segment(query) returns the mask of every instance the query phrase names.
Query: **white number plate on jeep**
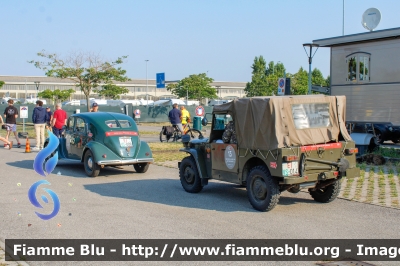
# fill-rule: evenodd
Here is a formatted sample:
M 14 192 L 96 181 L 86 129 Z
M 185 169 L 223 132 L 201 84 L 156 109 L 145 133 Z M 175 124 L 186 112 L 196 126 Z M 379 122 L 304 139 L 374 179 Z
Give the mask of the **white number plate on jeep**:
M 282 163 L 282 172 L 283 176 L 289 176 L 298 175 L 299 173 L 299 169 L 298 162 L 290 162 L 288 163 Z
M 132 147 L 133 146 L 132 143 L 131 137 L 119 137 L 120 146 L 124 148 L 128 147 Z

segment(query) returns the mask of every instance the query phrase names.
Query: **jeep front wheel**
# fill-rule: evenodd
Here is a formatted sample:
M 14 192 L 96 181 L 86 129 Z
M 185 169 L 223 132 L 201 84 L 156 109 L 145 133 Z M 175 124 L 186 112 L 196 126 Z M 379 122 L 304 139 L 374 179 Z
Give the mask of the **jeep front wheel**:
M 249 200 L 251 204 L 256 210 L 263 211 L 269 211 L 273 209 L 278 203 L 280 194 L 279 187 L 275 179 L 271 175 L 268 169 L 264 166 L 258 166 L 253 168 L 252 168 L 247 177 L 246 183 L 247 187 L 247 195 Z
M 334 183 L 323 188 L 317 189 L 313 191 L 314 190 L 309 190 L 310 195 L 311 195 L 314 200 L 321 203 L 328 203 L 333 201 L 339 195 L 341 186 L 340 180 L 336 180 Z
M 203 187 L 201 184 L 201 180 L 198 171 L 196 164 L 193 157 L 192 156 L 188 156 L 183 159 L 180 165 L 179 173 L 182 186 L 185 190 L 186 191 L 190 193 L 196 193 L 201 191 Z

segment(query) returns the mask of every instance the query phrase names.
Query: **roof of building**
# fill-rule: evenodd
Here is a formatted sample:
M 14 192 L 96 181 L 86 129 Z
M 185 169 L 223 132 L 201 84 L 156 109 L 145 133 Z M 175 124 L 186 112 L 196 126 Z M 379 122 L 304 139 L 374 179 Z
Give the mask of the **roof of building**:
M 323 39 L 313 40 L 313 44 L 317 44 L 321 47 L 328 47 L 346 45 L 354 43 L 367 42 L 381 40 L 391 39 L 400 37 L 400 28 L 393 28 L 389 29 L 361 33 L 342 36 L 335 37 Z
M 62 79 L 53 77 L 41 76 L 0 76 L 0 80 L 4 81 L 7 84 L 33 84 L 36 82 L 40 82 L 40 84 L 57 84 L 61 85 L 63 84 L 68 85 L 75 84 L 75 82 L 69 79 Z M 246 82 L 235 82 L 219 81 L 215 81 L 210 85 L 215 87 L 220 86 L 221 89 L 228 88 L 243 88 L 246 86 Z M 146 81 L 146 79 L 132 79 L 129 81 L 117 84 L 124 84 L 130 86 L 146 86 L 146 83 L 150 86 L 154 87 L 156 84 L 156 79 L 149 79 Z

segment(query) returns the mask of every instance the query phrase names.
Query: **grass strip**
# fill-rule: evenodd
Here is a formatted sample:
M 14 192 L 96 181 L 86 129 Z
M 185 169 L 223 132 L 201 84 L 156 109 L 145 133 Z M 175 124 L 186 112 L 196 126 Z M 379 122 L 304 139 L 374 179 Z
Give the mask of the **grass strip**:
M 367 202 L 372 203 L 373 199 L 374 185 L 374 179 L 375 172 L 373 168 L 371 168 L 369 172 L 368 184 L 367 187 Z

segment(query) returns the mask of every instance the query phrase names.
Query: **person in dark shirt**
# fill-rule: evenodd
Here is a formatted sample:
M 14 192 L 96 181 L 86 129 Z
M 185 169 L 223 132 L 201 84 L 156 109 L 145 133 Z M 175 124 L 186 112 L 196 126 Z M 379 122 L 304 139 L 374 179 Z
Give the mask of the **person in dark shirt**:
M 46 107 L 46 127 L 48 130 L 52 130 L 51 127 L 51 122 L 53 113 L 52 112 L 50 107 Z
M 178 108 L 178 104 L 176 103 L 174 104 L 173 105 L 173 109 L 170 111 L 168 116 L 170 121 L 173 126 L 177 126 L 180 131 L 183 132 L 183 129 L 181 121 L 182 115 L 181 111 Z
M 13 106 L 14 101 L 11 99 L 10 99 L 6 102 L 8 102 L 8 107 L 5 108 L 4 114 L 7 130 L 6 140 L 8 141 L 9 136 L 12 131 L 17 141 L 18 148 L 22 147 L 21 146 L 20 141 L 17 134 L 17 130 L 16 119 L 18 116 L 18 110 L 17 108 Z
M 36 102 L 36 106 L 33 110 L 32 117 L 32 121 L 34 125 L 36 136 L 36 146 L 31 150 L 35 151 L 43 150 L 45 138 L 45 133 L 47 113 L 45 108 L 43 108 L 43 102 L 39 100 L 37 101 Z

